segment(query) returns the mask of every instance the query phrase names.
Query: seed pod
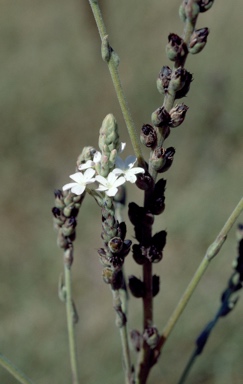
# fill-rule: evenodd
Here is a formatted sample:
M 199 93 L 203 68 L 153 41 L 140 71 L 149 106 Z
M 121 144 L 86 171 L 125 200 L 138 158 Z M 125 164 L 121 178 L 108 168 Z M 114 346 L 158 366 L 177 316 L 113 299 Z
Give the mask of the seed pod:
M 132 275 L 130 276 L 129 277 L 129 286 L 130 290 L 134 297 L 139 298 L 144 297 L 145 293 L 145 285 L 141 280 L 136 277 Z
M 140 135 L 140 139 L 141 143 L 145 145 L 147 147 L 153 147 L 156 145 L 157 141 L 157 135 L 156 131 L 152 125 L 148 124 L 144 124 L 142 127 Z
M 209 29 L 207 28 L 200 28 L 202 29 L 195 30 L 192 35 L 190 41 L 189 45 L 188 50 L 191 54 L 195 54 L 199 53 L 203 49 L 206 44 L 208 35 L 209 33 Z
M 167 93 L 169 84 L 171 77 L 172 70 L 167 66 L 163 66 L 160 72 L 156 82 L 159 93 L 163 94 Z
M 170 127 L 172 128 L 177 127 L 180 125 L 181 125 L 185 118 L 186 113 L 189 108 L 184 104 L 183 103 L 181 104 L 175 105 L 170 111 L 170 116 L 171 118 L 170 123 Z
M 158 127 L 164 127 L 168 125 L 169 125 L 170 120 L 170 116 L 169 114 L 163 106 L 161 107 L 160 107 L 155 111 L 153 112 L 151 116 L 151 120 L 153 124 L 154 125 Z
M 132 250 L 133 248 L 133 258 L 136 263 L 140 265 L 143 265 L 144 264 L 146 260 L 144 255 L 143 254 L 141 247 L 139 244 L 134 244 Z
M 175 148 L 174 147 L 170 147 L 165 150 L 164 158 L 164 162 L 163 165 L 160 170 L 156 171 L 159 173 L 162 173 L 167 171 L 171 166 L 173 161 L 175 152 Z
M 123 246 L 123 242 L 121 238 L 117 237 L 113 237 L 113 238 L 109 240 L 108 245 L 109 250 L 113 253 L 119 253 L 121 250 Z
M 157 328 L 155 326 L 151 326 L 144 329 L 143 337 L 146 342 L 150 347 L 152 349 L 153 349 L 157 346 L 159 339 L 159 334 Z
M 184 57 L 187 51 L 187 49 L 186 44 L 185 44 L 183 39 L 179 36 L 177 34 L 171 33 L 168 37 L 168 41 L 169 41 L 166 47 L 166 53 L 169 60 L 174 61 L 179 60 L 183 57 Z
M 214 0 L 200 0 L 199 4 L 199 8 L 201 13 L 205 12 L 211 8 L 214 2 Z

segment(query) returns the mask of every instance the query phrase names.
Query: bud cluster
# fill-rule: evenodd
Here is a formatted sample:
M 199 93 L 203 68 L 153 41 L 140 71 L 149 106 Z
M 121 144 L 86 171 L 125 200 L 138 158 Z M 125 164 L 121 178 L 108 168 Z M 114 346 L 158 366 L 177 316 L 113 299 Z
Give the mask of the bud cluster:
M 85 194 L 81 195 L 76 195 L 70 192 L 63 191 L 59 190 L 54 190 L 55 200 L 55 205 L 52 210 L 52 213 L 54 217 L 54 228 L 58 230 L 57 241 L 57 245 L 66 251 L 72 246 L 72 242 L 75 240 L 76 234 L 77 216 Z M 70 267 L 73 260 L 66 260 Z

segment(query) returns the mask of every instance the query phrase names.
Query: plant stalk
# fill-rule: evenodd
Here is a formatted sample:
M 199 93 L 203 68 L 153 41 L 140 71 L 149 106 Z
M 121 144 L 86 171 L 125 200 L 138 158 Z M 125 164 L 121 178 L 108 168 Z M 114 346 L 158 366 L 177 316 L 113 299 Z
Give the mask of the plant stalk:
M 243 197 L 241 199 L 229 217 L 213 243 L 209 247 L 197 270 L 194 275 L 192 279 L 181 298 L 177 306 L 168 321 L 163 331 L 158 345 L 156 348 L 160 351 L 166 341 L 187 304 L 194 291 L 210 263 L 210 262 L 217 254 L 221 248 L 227 237 L 227 235 L 235 222 L 243 210 Z
M 33 384 L 33 382 L 18 368 L 10 361 L 4 356 L 0 353 L 0 365 L 4 368 L 17 380 L 22 384 Z

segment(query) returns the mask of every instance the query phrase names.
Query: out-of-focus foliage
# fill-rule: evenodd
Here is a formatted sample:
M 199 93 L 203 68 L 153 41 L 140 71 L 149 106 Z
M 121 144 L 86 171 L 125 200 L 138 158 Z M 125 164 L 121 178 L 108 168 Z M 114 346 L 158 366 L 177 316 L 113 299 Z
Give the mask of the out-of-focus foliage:
M 0 333 L 1 351 L 21 368 L 38 384 L 70 382 L 70 375 L 65 313 L 65 309 L 57 296 L 57 281 L 62 269 L 62 255 L 55 243 L 56 235 L 52 228 L 51 208 L 53 203 L 53 190 L 68 182 L 68 175 L 73 173 L 76 159 L 84 145 L 97 146 L 98 130 L 106 113 L 113 113 L 119 122 L 121 140 L 129 141 L 105 63 L 100 59 L 100 43 L 87 1 L 44 0 L 39 2 L 27 0 L 18 1 L 2 0 L 0 19 L 0 124 L 1 187 L 0 191 L 1 249 L 0 287 L 1 321 Z M 176 147 L 175 161 L 167 176 L 166 209 L 157 227 L 168 231 L 168 238 L 163 261 L 155 270 L 161 277 L 161 290 L 155 301 L 155 323 L 162 328 L 207 248 L 242 195 L 242 132 L 243 120 L 242 97 L 243 91 L 242 62 L 243 58 L 241 17 L 243 6 L 239 0 L 233 2 L 217 0 L 210 11 L 200 16 L 197 27 L 210 27 L 209 42 L 201 54 L 188 57 L 187 68 L 193 74 L 194 80 L 185 103 L 190 107 L 185 123 L 173 132 L 165 144 Z M 121 58 L 120 70 L 123 83 L 137 127 L 150 122 L 150 114 L 163 102 L 154 82 L 161 67 L 169 64 L 165 54 L 168 33 L 182 33 L 182 25 L 178 16 L 179 1 L 101 1 L 111 43 Z M 114 324 L 115 317 L 108 287 L 103 283 L 96 250 L 101 246 L 100 236 L 99 209 L 88 195 L 80 212 L 73 275 L 74 296 L 80 317 L 77 327 L 81 378 L 84 384 L 123 382 L 121 355 L 118 332 Z M 219 295 L 226 282 L 237 249 L 233 230 L 223 249 L 212 264 L 170 338 L 158 364 L 151 375 L 150 383 L 175 384 L 189 355 L 196 335 L 218 305 Z M 191 382 L 213 384 L 238 383 L 242 382 L 242 359 L 243 347 L 242 324 L 243 306 L 240 300 L 233 314 L 218 326 L 205 351 L 191 375 Z M 130 299 L 130 327 L 138 327 L 141 321 L 139 300 Z M 142 194 L 132 186 L 129 190 L 129 201 L 142 199 Z M 140 273 L 129 255 L 126 269 L 129 274 Z M 0 368 L 0 382 L 11 384 L 16 382 Z M 129 143 L 126 155 L 132 153 Z

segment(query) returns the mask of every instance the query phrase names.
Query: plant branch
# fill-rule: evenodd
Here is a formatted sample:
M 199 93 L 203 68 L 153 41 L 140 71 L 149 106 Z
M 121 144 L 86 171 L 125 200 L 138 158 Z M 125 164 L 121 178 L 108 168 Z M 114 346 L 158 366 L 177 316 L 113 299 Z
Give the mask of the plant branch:
M 242 211 L 243 211 L 243 197 L 241 199 L 229 217 L 213 243 L 209 247 L 197 270 L 188 286 L 185 291 L 178 304 L 168 321 L 162 333 L 157 349 L 160 351 L 165 342 L 168 338 L 176 323 L 186 306 L 188 302 L 199 282 L 206 270 L 210 262 L 217 254 L 221 248 L 227 237 L 227 235 L 230 230 Z
M 74 307 L 72 299 L 71 282 L 71 270 L 73 247 L 72 245 L 67 249 L 65 250 L 64 255 L 64 267 L 65 289 L 65 301 L 66 305 L 67 323 L 69 343 L 70 357 L 71 368 L 72 376 L 72 384 L 79 384 L 78 373 L 77 355 L 76 346 L 74 327 L 75 319 L 75 314 Z
M 119 59 L 117 55 L 115 56 L 112 48 L 108 45 L 106 28 L 104 22 L 98 0 L 88 0 L 93 13 L 97 26 L 100 36 L 102 43 L 107 44 L 107 47 L 111 53 L 105 61 L 107 62 L 110 73 L 115 90 L 120 106 L 127 128 L 131 141 L 134 151 L 136 157 L 140 166 L 144 166 L 145 164 L 142 153 L 141 149 L 140 142 L 130 111 L 123 89 L 120 79 L 118 69 L 118 63 Z M 116 59 L 113 58 L 116 57 Z
M 33 382 L 18 368 L 4 356 L 0 353 L 0 365 L 4 368 L 17 380 L 22 384 L 33 384 Z

